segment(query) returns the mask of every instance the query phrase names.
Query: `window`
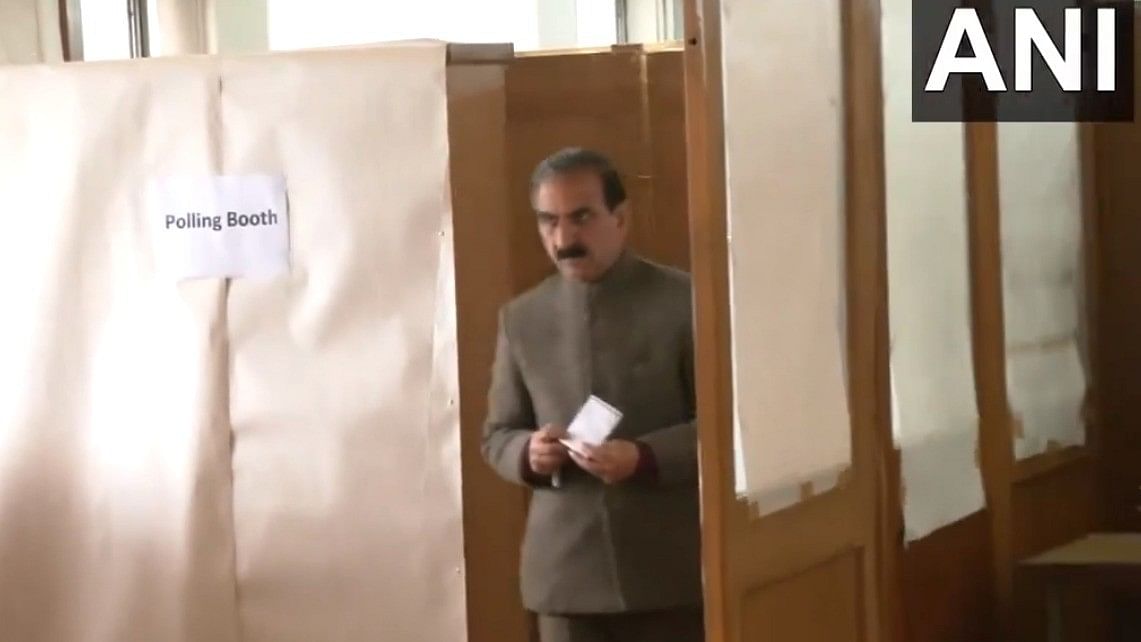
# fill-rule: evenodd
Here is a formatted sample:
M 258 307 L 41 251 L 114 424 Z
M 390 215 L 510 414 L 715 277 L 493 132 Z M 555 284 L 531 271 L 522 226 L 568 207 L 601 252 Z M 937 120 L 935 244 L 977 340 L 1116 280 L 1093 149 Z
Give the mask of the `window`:
M 68 41 L 71 59 L 90 61 L 126 59 L 149 56 L 149 37 L 147 0 L 69 0 L 63 5 L 67 13 L 66 19 L 70 31 Z

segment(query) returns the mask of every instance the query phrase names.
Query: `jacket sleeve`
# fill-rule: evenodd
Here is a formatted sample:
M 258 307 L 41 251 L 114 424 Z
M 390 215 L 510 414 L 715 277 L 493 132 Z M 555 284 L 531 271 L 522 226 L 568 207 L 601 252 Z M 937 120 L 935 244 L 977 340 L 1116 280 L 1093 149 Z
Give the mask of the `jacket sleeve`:
M 658 485 L 689 485 L 696 484 L 698 480 L 698 442 L 696 420 L 696 403 L 694 375 L 693 339 L 687 323 L 682 341 L 683 345 L 680 361 L 680 376 L 685 398 L 685 404 L 688 420 L 652 431 L 639 437 L 638 440 L 648 446 L 652 452 L 655 461 Z
M 499 326 L 488 398 L 488 414 L 483 427 L 481 451 L 483 457 L 500 476 L 510 482 L 530 486 L 545 485 L 548 480 L 534 476 L 527 466 L 526 451 L 535 423 L 532 403 L 511 349 L 506 314 L 502 309 L 499 315 Z

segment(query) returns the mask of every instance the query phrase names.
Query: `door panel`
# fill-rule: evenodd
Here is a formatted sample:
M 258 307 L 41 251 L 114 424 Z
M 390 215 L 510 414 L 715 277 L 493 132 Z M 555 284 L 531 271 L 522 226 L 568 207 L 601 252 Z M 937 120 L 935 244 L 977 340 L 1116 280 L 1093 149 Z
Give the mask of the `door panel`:
M 910 544 L 903 555 L 903 598 L 906 605 L 907 634 L 904 639 L 910 642 L 988 642 L 994 640 L 995 617 L 990 513 L 984 511 L 972 515 Z
M 834 489 L 817 494 L 811 486 L 803 487 L 800 500 L 775 513 L 758 514 L 750 503 L 738 498 L 734 482 L 733 379 L 729 275 L 723 82 L 765 83 L 764 60 L 748 78 L 722 78 L 721 1 L 689 0 L 687 7 L 686 89 L 692 272 L 694 280 L 699 424 L 701 451 L 707 642 L 823 641 L 881 641 L 880 584 L 885 581 L 877 561 L 890 536 L 882 529 L 878 501 L 883 489 L 879 450 L 889 437 L 884 302 L 881 100 L 878 58 L 878 7 L 874 1 L 840 2 L 843 70 L 843 151 L 835 162 L 844 169 L 843 246 L 846 387 L 851 420 L 851 467 Z M 741 7 L 739 1 L 726 3 L 728 12 Z M 788 180 L 813 180 L 813 176 L 795 176 Z
M 1102 461 L 1108 516 L 1113 529 L 1141 531 L 1141 432 L 1141 363 L 1141 265 L 1137 251 L 1141 244 L 1141 123 L 1095 124 L 1094 143 L 1097 184 L 1097 260 L 1098 318 L 1095 328 L 1099 413 L 1104 448 Z M 1134 63 L 1135 86 L 1141 86 L 1141 64 Z M 1141 38 L 1141 17 L 1140 13 L 1135 19 L 1135 34 Z M 1141 51 L 1134 52 L 1141 60 Z
M 796 640 L 800 642 L 857 642 L 860 638 L 860 615 L 862 606 L 856 597 L 861 595 L 861 556 L 851 551 L 788 577 L 782 578 L 767 585 L 751 588 L 742 596 L 742 640 Z

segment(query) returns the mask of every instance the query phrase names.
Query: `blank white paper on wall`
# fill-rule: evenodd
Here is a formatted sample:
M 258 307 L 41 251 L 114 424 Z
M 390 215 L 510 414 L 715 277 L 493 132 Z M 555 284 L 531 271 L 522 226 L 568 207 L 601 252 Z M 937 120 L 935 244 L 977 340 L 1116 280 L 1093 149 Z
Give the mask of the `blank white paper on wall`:
M 1045 452 L 1048 448 L 1081 445 L 1086 440 L 1081 408 L 1088 388 L 1081 319 L 1083 281 L 1081 171 L 1078 125 L 1067 123 L 1001 123 L 998 127 L 998 147 L 1007 394 L 1015 425 L 1015 455 L 1021 459 Z
M 911 0 L 884 0 L 882 22 L 885 157 L 893 435 L 900 451 L 905 539 L 911 542 L 985 507 L 985 497 L 977 459 L 978 425 L 972 355 L 967 195 L 963 125 L 958 123 L 914 123 L 911 117 Z
M 722 3 L 722 21 L 732 340 L 737 493 L 764 515 L 794 504 L 807 495 L 833 489 L 851 461 L 851 435 L 845 378 L 844 277 L 844 149 L 840 3 L 830 0 L 804 0 L 792 3 L 772 0 L 728 0 Z

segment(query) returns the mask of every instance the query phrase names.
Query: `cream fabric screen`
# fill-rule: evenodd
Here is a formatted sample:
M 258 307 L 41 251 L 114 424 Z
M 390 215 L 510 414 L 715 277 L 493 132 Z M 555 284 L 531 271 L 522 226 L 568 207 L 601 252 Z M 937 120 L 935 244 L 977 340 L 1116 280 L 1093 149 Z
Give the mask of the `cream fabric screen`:
M 0 639 L 27 642 L 449 641 L 465 639 L 458 415 L 444 46 L 437 42 L 227 60 L 177 59 L 0 69 L 0 210 L 0 297 L 0 578 Z M 286 180 L 292 241 L 290 274 L 273 279 L 175 281 L 159 276 L 149 234 L 154 214 L 143 209 L 145 182 L 156 176 L 275 173 Z

